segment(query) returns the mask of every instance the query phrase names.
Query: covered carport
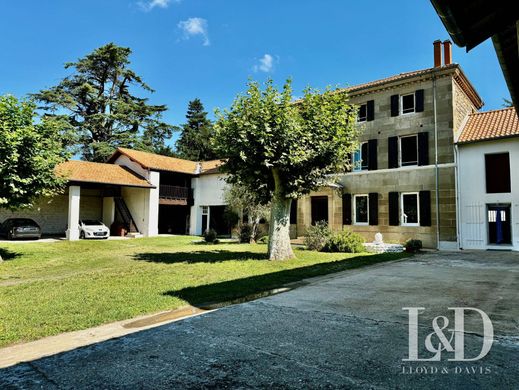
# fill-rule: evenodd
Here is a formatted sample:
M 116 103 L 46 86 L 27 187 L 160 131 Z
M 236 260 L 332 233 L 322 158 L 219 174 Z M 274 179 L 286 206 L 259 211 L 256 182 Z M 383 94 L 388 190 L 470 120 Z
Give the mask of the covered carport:
M 145 179 L 126 167 L 119 165 L 70 160 L 59 166 L 58 173 L 68 179 L 68 195 L 66 236 L 68 240 L 78 240 L 80 235 L 78 221 L 83 218 L 101 219 L 106 226 L 110 227 L 114 221 L 120 222 L 128 233 L 141 234 L 146 236 L 153 232 L 156 227 L 150 226 L 154 223 L 156 212 L 156 206 L 151 192 L 158 190 Z

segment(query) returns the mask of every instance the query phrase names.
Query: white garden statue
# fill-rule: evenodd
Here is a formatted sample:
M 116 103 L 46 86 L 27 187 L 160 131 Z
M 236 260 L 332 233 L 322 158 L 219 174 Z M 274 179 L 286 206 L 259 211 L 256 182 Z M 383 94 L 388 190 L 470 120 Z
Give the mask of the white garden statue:
M 384 244 L 383 239 L 383 235 L 379 232 L 375 234 L 375 239 L 373 243 L 377 245 L 381 245 Z

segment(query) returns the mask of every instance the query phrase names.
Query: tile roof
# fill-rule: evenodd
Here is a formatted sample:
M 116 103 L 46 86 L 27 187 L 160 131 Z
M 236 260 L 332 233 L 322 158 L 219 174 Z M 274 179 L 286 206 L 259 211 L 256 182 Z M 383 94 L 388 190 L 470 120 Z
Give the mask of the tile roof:
M 58 175 L 68 178 L 69 181 L 117 185 L 138 187 L 153 188 L 153 186 L 146 180 L 125 167 L 118 165 L 112 164 L 89 162 L 85 161 L 69 160 L 57 166 L 56 171 Z
M 109 163 L 113 163 L 120 154 L 124 155 L 136 162 L 145 168 L 154 170 L 175 172 L 195 175 L 200 174 L 218 173 L 218 168 L 225 162 L 222 160 L 215 160 L 198 162 L 182 159 L 146 152 L 123 148 L 118 148 L 116 152 L 112 155 L 108 161 Z
M 399 81 L 403 80 L 417 76 L 425 75 L 439 69 L 443 69 L 454 68 L 458 66 L 457 64 L 450 64 L 452 65 L 445 66 L 441 68 L 430 68 L 412 71 L 400 73 L 392 76 L 381 79 L 368 82 L 344 88 L 350 93 L 356 92 L 365 89 L 379 86 L 395 81 Z
M 462 143 L 474 142 L 501 138 L 513 136 L 519 136 L 519 118 L 514 108 L 506 108 L 504 109 L 496 110 L 485 112 L 474 113 L 469 115 L 461 130 L 461 134 L 457 142 Z
M 430 77 L 434 74 L 441 76 L 451 75 L 457 83 L 469 98 L 474 105 L 478 109 L 482 107 L 484 103 L 479 95 L 464 73 L 459 64 L 453 63 L 448 65 L 406 72 L 381 79 L 347 87 L 338 89 L 338 92 L 345 92 L 351 96 L 371 93 L 380 90 L 399 86 L 403 82 L 408 81 L 412 82 L 421 77 Z M 298 99 L 293 102 L 298 104 L 302 99 Z
M 145 168 L 156 170 L 176 172 L 189 174 L 193 174 L 197 173 L 198 167 L 198 163 L 196 162 L 182 159 L 165 156 L 152 153 L 123 148 L 118 148 L 115 154 L 110 158 L 109 162 L 113 162 L 116 158 L 118 153 L 125 155 Z
M 218 173 L 219 171 L 219 167 L 223 165 L 226 162 L 223 160 L 212 160 L 210 161 L 206 161 L 200 162 L 200 174 L 207 174 Z

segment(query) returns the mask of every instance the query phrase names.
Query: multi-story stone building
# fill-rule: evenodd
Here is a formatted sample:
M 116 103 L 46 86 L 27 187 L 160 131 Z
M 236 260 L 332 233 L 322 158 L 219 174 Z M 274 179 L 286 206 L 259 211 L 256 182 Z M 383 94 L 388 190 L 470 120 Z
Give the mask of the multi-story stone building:
M 449 41 L 443 42 L 444 61 L 442 61 L 442 43 L 438 40 L 434 44 L 434 67 L 427 69 L 403 73 L 383 79 L 351 87 L 345 90 L 350 98 L 350 102 L 359 106 L 359 123 L 364 129 L 360 139 L 360 149 L 352 156 L 353 164 L 352 171 L 338 176 L 337 181 L 297 201 L 297 218 L 293 215 L 294 233 L 298 236 L 303 236 L 307 226 L 321 220 L 327 221 L 334 230 L 348 228 L 363 235 L 369 241 L 373 240 L 375 233 L 382 232 L 385 241 L 402 241 L 412 238 L 421 240 L 426 248 L 457 248 L 456 194 L 454 141 L 468 115 L 482 108 L 483 102 L 459 65 L 451 62 L 451 45 Z

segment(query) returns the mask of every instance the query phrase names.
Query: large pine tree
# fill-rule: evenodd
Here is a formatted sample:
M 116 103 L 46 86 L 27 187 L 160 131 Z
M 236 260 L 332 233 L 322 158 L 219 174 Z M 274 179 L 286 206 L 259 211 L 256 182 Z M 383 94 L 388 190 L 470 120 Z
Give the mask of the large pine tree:
M 204 111 L 204 107 L 200 99 L 197 98 L 189 102 L 186 116 L 187 122 L 182 126 L 180 138 L 176 141 L 176 150 L 178 157 L 191 160 L 200 161 L 205 161 L 219 158 L 212 149 L 210 144 L 213 133 L 213 126 L 211 122 L 207 117 L 207 113 Z
M 79 145 L 84 159 L 92 161 L 104 161 L 118 146 L 130 147 L 152 151 L 160 151 L 166 148 L 164 141 L 172 135 L 173 127 L 161 120 L 161 114 L 168 109 L 165 105 L 149 105 L 148 99 L 134 95 L 135 91 L 139 89 L 149 93 L 154 91 L 129 67 L 130 49 L 110 43 L 96 50 L 75 62 L 65 64 L 65 68 L 75 70 L 72 74 L 66 77 L 56 86 L 33 95 L 35 99 L 42 103 L 47 116 L 65 118 L 75 130 L 75 137 L 69 143 Z

